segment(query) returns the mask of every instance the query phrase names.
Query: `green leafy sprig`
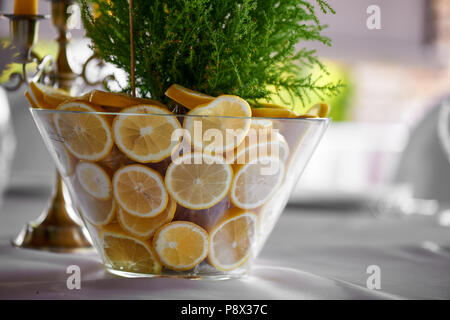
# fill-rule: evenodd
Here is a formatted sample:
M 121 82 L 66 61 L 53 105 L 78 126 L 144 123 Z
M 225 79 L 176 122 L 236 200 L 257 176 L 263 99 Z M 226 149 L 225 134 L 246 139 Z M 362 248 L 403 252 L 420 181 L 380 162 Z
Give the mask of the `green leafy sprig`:
M 309 41 L 317 41 L 330 47 L 332 41 L 321 34 L 324 28 L 317 16 L 317 10 L 327 13 L 335 13 L 326 0 L 134 0 L 135 77 L 136 87 L 141 96 L 168 102 L 164 93 L 169 86 L 176 83 L 210 95 L 234 94 L 254 103 L 263 99 L 270 101 L 271 95 L 286 91 L 291 99 L 300 98 L 303 105 L 309 102 L 311 94 L 323 97 L 336 95 L 343 85 L 340 81 L 336 83 L 319 83 L 322 76 L 315 78 L 307 70 L 318 65 L 324 75 L 328 72 L 318 59 L 315 50 L 296 49 L 296 45 Z M 87 31 L 87 36 L 92 39 L 93 47 L 101 58 L 130 73 L 129 0 L 79 0 L 84 24 Z M 131 92 L 128 86 L 124 91 Z

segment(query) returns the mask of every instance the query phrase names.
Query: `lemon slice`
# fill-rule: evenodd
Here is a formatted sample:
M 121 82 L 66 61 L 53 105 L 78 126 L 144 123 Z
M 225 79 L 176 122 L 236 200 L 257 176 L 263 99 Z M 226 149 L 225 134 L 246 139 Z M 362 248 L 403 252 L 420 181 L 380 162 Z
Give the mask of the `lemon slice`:
M 36 100 L 39 107 L 46 109 L 55 109 L 59 105 L 66 101 L 75 99 L 66 91 L 61 89 L 55 88 L 38 83 L 32 82 L 30 84 L 30 88 Z
M 259 157 L 272 156 L 277 156 L 285 162 L 289 156 L 289 146 L 286 140 L 282 134 L 269 130 L 263 139 L 261 138 L 260 133 L 251 129 L 249 134 L 255 133 L 256 139 L 250 138 L 247 136 L 243 143 L 234 150 L 234 154 L 231 159 L 232 163 L 237 164 L 246 164 Z
M 233 204 L 242 209 L 254 209 L 264 204 L 276 191 L 281 184 L 284 177 L 284 162 L 278 157 L 269 156 L 265 157 L 259 157 L 246 164 L 235 166 L 235 174 L 231 188 L 231 200 Z
M 115 269 L 121 271 L 148 274 L 160 274 L 162 269 L 161 265 L 156 258 L 149 242 L 130 236 L 123 232 L 118 224 L 113 224 L 105 227 L 101 232 L 101 241 L 104 257 L 114 270 Z
M 264 129 L 268 130 L 272 128 L 273 128 L 273 124 L 272 120 L 266 119 L 252 119 L 251 125 L 251 129 L 260 130 L 264 130 Z
M 281 109 L 287 109 L 286 106 L 276 104 L 272 103 L 268 103 L 262 102 L 264 103 L 258 103 L 258 105 L 264 108 Z
M 119 208 L 117 213 L 118 221 L 122 228 L 131 234 L 140 238 L 147 239 L 154 235 L 154 234 L 158 228 L 172 221 L 177 207 L 176 203 L 173 199 L 169 199 L 169 202 L 163 212 L 159 214 L 154 217 L 146 218 L 137 217 L 127 212 L 121 208 Z
M 96 112 L 103 110 L 84 102 L 74 101 L 62 104 L 58 108 L 58 110 L 71 111 L 66 113 L 59 112 L 54 115 L 54 121 L 60 141 L 63 141 L 68 150 L 76 157 L 82 160 L 93 161 L 97 161 L 107 156 L 113 145 L 113 140 L 108 120 L 105 115 Z
M 329 104 L 322 102 L 323 103 L 318 103 L 314 105 L 304 114 L 299 117 L 306 118 L 315 118 L 320 117 L 318 118 L 323 118 L 327 117 L 330 111 L 330 108 Z
M 108 92 L 97 90 L 93 90 L 82 97 L 92 103 L 104 106 L 115 108 L 126 108 L 132 106 L 145 104 L 146 105 L 155 105 L 163 108 L 167 108 L 163 104 L 156 100 L 145 98 L 139 98 L 133 97 L 123 93 Z
M 121 207 L 129 213 L 138 217 L 153 217 L 161 213 L 165 208 L 168 202 L 168 195 L 164 187 L 164 183 L 160 174 L 154 170 L 142 165 L 129 165 L 121 168 L 114 174 L 112 182 L 113 186 L 114 197 Z
M 192 109 L 200 105 L 206 104 L 214 100 L 214 97 L 205 94 L 189 89 L 177 84 L 173 84 L 175 85 L 170 86 L 165 93 L 166 96 L 179 103 L 189 109 Z
M 206 257 L 208 253 L 209 241 L 208 233 L 201 227 L 193 223 L 185 221 L 177 221 L 165 225 L 157 231 L 153 239 L 153 247 L 159 259 L 163 265 L 170 269 L 179 271 L 191 269 L 203 261 Z
M 24 94 L 29 103 L 32 108 L 38 109 L 40 108 L 38 104 L 28 91 L 24 91 L 26 92 Z
M 190 111 L 184 121 L 184 128 L 190 133 L 185 137 L 197 150 L 209 153 L 219 153 L 228 151 L 233 149 L 242 142 L 250 128 L 252 111 L 248 103 L 244 100 L 236 96 L 224 95 L 217 98 L 208 104 L 196 107 Z
M 75 197 L 77 201 L 76 202 L 79 211 L 82 217 L 92 224 L 96 226 L 103 226 L 108 224 L 112 222 L 115 216 L 116 210 L 116 203 L 114 199 L 104 200 L 100 200 L 96 199 L 86 192 L 84 188 L 81 186 L 79 181 L 73 177 L 71 178 L 74 179 L 73 184 Z
M 271 108 L 264 107 L 260 108 L 252 108 L 252 115 L 253 117 L 274 118 L 298 118 L 299 116 L 300 115 L 295 112 L 287 109 L 277 108 Z
M 170 164 L 166 172 L 165 181 L 166 187 L 171 196 L 182 206 L 191 209 L 206 209 L 212 207 L 224 198 L 228 192 L 232 181 L 233 173 L 231 166 L 221 157 L 197 153 L 193 153 L 179 157 Z
M 143 105 L 123 109 L 122 113 L 116 117 L 113 124 L 114 139 L 118 148 L 130 158 L 138 162 L 143 163 L 158 162 L 169 156 L 176 151 L 182 136 L 181 134 L 178 139 L 172 139 L 172 133 L 181 128 L 176 116 L 166 109 L 157 106 Z
M 251 212 L 234 208 L 227 211 L 227 218 L 216 226 L 210 233 L 210 245 L 208 258 L 208 262 L 217 269 L 224 271 L 229 271 L 237 268 L 245 263 L 251 255 L 256 244 L 258 219 L 256 215 Z
M 91 223 L 96 226 L 103 226 L 111 223 L 114 219 L 116 211 L 116 203 L 113 199 L 102 201 L 93 198 L 86 194 L 80 201 L 80 210 L 82 215 Z
M 103 168 L 96 164 L 88 162 L 82 162 L 77 165 L 76 170 L 76 175 L 79 182 L 82 188 L 90 195 L 96 199 L 101 200 L 106 200 L 111 198 L 112 193 L 112 189 L 111 182 L 110 178 Z

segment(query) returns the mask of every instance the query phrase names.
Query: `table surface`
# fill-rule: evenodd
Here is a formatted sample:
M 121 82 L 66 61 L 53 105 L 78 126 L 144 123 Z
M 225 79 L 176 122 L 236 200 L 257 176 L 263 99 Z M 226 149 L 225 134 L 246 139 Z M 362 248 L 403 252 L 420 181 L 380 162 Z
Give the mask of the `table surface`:
M 60 254 L 15 248 L 10 245 L 10 241 L 27 221 L 35 219 L 45 206 L 48 194 L 44 193 L 38 194 L 8 194 L 0 211 L 0 299 L 125 299 L 390 299 L 394 298 L 421 299 L 450 299 L 450 256 L 445 246 L 450 244 L 450 229 L 439 226 L 433 218 L 376 218 L 368 212 L 320 211 L 289 207 L 284 212 L 256 262 L 249 276 L 240 279 L 221 281 L 196 281 L 181 279 L 158 278 L 148 279 L 125 279 L 106 273 L 96 254 Z M 81 290 L 68 290 L 67 285 L 67 269 L 68 265 L 79 265 L 81 270 Z M 367 268 L 373 264 L 380 268 L 380 290 L 370 290 L 365 286 L 368 278 Z

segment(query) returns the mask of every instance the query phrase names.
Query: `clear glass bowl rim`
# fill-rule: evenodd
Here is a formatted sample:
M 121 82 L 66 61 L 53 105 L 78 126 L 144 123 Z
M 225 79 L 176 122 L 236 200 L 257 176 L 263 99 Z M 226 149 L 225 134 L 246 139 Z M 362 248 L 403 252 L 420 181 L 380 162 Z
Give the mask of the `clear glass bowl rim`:
M 257 120 L 259 119 L 291 121 L 298 122 L 298 121 L 305 122 L 321 122 L 326 123 L 330 122 L 331 118 L 294 118 L 272 117 L 248 117 L 226 116 L 200 115 L 178 114 L 154 114 L 132 113 L 115 112 L 81 111 L 55 110 L 56 109 L 43 109 L 29 108 L 31 113 L 42 114 L 87 114 L 106 115 L 115 116 L 119 115 L 144 116 L 142 115 L 149 116 L 181 117 L 190 118 L 188 117 L 197 118 L 213 118 L 236 119 L 248 119 Z

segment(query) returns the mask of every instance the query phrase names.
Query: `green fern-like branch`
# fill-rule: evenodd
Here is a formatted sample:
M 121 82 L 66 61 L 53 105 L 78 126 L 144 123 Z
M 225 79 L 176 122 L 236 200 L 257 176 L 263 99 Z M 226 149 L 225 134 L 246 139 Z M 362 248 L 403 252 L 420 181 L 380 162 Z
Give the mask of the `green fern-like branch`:
M 281 91 L 288 92 L 291 98 L 288 104 L 298 97 L 305 106 L 313 95 L 323 97 L 336 95 L 343 86 L 341 82 L 323 84 L 306 71 L 317 65 L 323 74 L 327 74 L 325 67 L 318 59 L 315 51 L 303 47 L 296 51 L 296 44 L 308 41 L 317 41 L 330 46 L 332 41 L 321 34 L 324 28 L 317 17 L 316 10 L 326 13 L 335 13 L 326 0 L 151 0 L 134 0 L 134 31 L 136 64 L 135 73 L 136 88 L 141 96 L 167 101 L 164 92 L 171 84 L 176 83 L 215 96 L 222 94 L 235 94 L 254 103 L 263 99 L 270 100 L 271 95 Z M 128 0 L 79 0 L 87 36 L 91 38 L 94 48 L 103 59 L 130 73 L 129 16 Z

